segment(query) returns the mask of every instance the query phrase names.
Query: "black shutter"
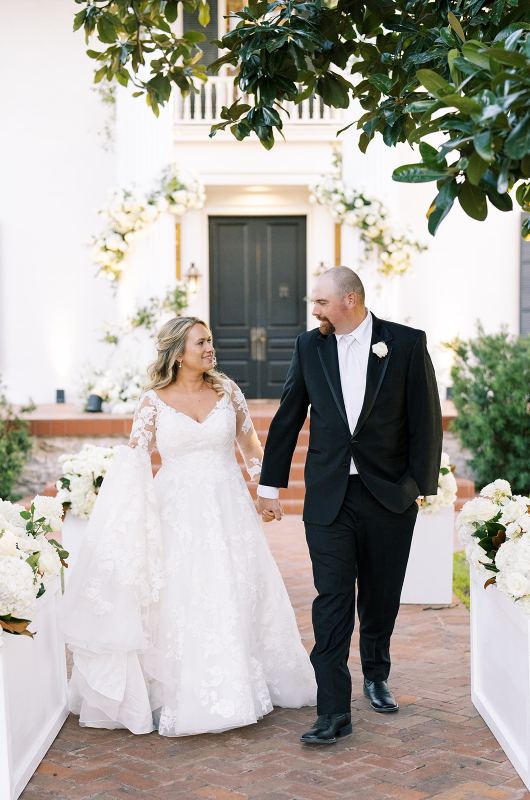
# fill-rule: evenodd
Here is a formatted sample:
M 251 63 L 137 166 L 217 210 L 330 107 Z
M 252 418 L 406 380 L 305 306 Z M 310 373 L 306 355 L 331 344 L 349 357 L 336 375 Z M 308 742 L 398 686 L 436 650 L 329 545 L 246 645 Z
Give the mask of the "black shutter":
M 210 14 L 210 22 L 206 27 L 202 27 L 198 22 L 195 14 L 184 9 L 183 14 L 183 28 L 184 32 L 191 31 L 200 31 L 206 35 L 206 40 L 199 44 L 204 54 L 201 63 L 208 65 L 218 58 L 218 47 L 210 42 L 219 38 L 218 27 L 218 0 L 209 0 Z
M 525 335 L 530 334 L 530 241 L 525 241 L 521 236 L 520 251 L 520 335 Z M 529 214 L 522 214 L 522 220 L 529 217 Z

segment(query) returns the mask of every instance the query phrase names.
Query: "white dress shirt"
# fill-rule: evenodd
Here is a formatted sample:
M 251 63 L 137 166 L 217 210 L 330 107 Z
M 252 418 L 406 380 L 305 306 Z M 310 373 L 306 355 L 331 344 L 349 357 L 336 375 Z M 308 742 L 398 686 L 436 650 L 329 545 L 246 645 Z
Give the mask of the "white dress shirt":
M 335 334 L 337 342 L 339 369 L 342 391 L 350 432 L 353 433 L 358 422 L 364 399 L 366 384 L 367 369 L 372 333 L 372 317 L 371 312 L 367 310 L 366 318 L 351 332 L 346 334 Z M 280 489 L 259 484 L 257 491 L 259 496 L 269 499 L 278 499 Z M 350 474 L 357 474 L 356 466 L 351 458 L 350 467 Z

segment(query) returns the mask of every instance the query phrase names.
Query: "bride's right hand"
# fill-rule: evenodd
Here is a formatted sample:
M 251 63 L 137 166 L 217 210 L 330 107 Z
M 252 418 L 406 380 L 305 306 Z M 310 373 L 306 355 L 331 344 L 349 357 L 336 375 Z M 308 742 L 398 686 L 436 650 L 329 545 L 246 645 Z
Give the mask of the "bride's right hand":
M 279 521 L 282 519 L 283 514 L 283 510 L 279 501 L 272 499 L 262 497 L 258 497 L 258 510 L 261 515 L 264 522 L 269 522 L 275 519 Z

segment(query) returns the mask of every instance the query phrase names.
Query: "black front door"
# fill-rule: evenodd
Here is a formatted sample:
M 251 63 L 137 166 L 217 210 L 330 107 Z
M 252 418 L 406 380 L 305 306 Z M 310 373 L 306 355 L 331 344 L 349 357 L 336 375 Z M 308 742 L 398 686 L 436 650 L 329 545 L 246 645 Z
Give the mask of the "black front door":
M 210 319 L 219 368 L 236 381 L 248 398 L 276 398 L 280 396 L 297 335 L 306 330 L 306 218 L 294 217 L 209 217 L 210 275 Z

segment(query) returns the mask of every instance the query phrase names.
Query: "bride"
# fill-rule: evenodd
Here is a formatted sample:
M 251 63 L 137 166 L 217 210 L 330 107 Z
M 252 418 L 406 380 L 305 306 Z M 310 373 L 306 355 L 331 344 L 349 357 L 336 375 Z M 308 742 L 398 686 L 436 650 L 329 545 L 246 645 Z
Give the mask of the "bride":
M 220 731 L 254 723 L 277 706 L 293 708 L 316 704 L 316 685 L 309 657 L 303 647 L 283 581 L 268 548 L 259 519 L 235 456 L 234 441 L 239 445 L 251 480 L 258 480 L 263 452 L 250 418 L 244 396 L 237 385 L 216 369 L 211 334 L 206 324 L 193 316 L 169 320 L 158 333 L 156 361 L 149 367 L 150 382 L 136 407 L 129 445 L 119 447 L 99 493 L 76 565 L 63 600 L 62 625 L 74 662 L 69 688 L 70 707 L 84 727 L 126 728 L 137 735 L 156 730 L 167 737 Z M 149 454 L 156 446 L 163 464 L 153 480 Z

